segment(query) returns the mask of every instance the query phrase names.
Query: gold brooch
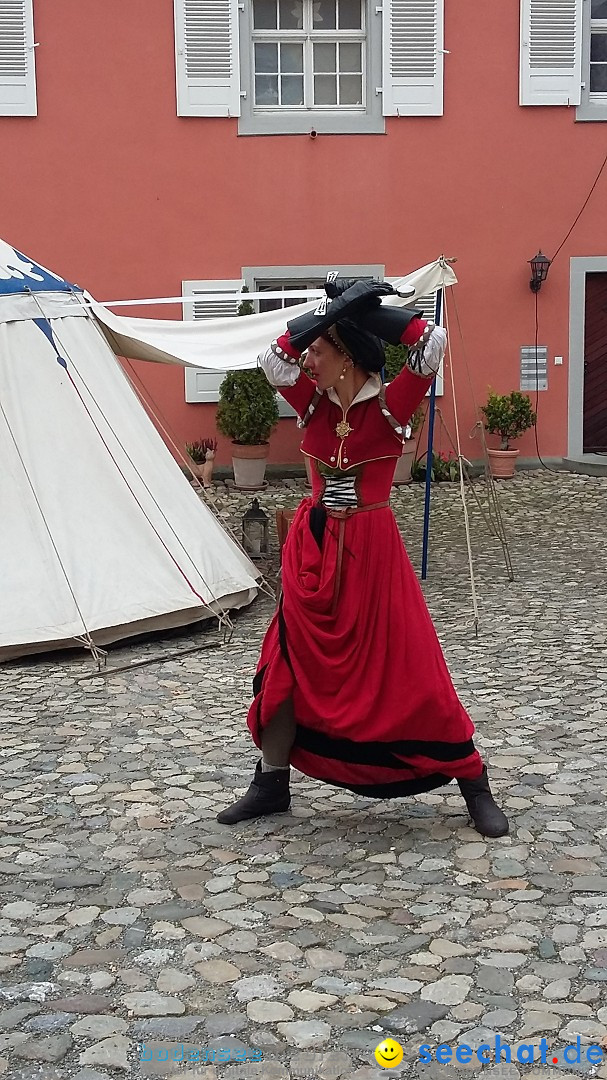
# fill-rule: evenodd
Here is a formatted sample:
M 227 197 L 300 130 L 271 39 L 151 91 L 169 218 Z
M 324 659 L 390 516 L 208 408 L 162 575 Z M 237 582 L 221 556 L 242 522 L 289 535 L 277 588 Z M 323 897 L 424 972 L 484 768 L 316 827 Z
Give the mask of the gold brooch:
M 338 437 L 343 438 L 347 437 L 353 430 L 349 424 L 346 420 L 341 420 L 337 425 L 335 430 Z

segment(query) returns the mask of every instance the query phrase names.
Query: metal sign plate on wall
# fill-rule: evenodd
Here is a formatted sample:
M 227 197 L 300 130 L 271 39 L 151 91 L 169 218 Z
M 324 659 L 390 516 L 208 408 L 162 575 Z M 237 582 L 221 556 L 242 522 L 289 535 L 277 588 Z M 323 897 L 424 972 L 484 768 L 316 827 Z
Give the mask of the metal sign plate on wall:
M 548 385 L 547 378 L 548 348 L 543 346 L 523 346 L 520 350 L 520 391 L 546 390 Z

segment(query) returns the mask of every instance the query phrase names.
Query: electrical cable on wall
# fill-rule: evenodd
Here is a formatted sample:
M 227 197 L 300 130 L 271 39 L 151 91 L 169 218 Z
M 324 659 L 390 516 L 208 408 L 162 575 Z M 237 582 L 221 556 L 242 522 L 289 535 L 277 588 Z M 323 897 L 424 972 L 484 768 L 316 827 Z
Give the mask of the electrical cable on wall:
M 558 470 L 548 465 L 543 459 L 540 453 L 539 447 L 538 428 L 539 402 L 540 391 L 539 390 L 539 371 L 538 350 L 539 328 L 538 301 L 538 294 L 536 291 L 535 296 L 535 342 L 534 346 L 535 350 L 536 388 L 535 421 L 533 426 L 534 431 L 537 457 L 544 469 L 556 473 Z
M 580 210 L 563 240 L 557 249 L 551 261 L 553 263 L 556 258 L 569 237 L 587 205 L 593 192 L 597 185 L 604 168 L 607 164 L 607 153 L 606 153 L 598 173 Z
M 535 291 L 535 357 L 536 379 L 536 399 L 534 431 L 537 456 L 542 466 L 548 471 L 556 472 L 559 471 L 546 464 L 541 456 L 539 449 L 538 426 L 539 392 L 539 372 L 538 351 L 539 329 L 538 300 L 538 293 Z M 552 265 L 577 224 L 591 197 L 607 164 L 607 153 L 606 153 L 595 179 L 583 203 L 572 224 L 561 243 L 557 248 L 549 265 Z

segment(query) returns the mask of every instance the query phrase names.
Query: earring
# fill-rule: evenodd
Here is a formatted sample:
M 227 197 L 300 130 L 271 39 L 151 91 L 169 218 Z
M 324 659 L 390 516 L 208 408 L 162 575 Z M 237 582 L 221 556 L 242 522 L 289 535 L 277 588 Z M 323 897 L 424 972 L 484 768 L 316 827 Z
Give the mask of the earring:
M 342 372 L 339 377 L 340 380 L 344 380 L 345 378 L 346 371 L 347 369 L 345 363 L 344 366 L 342 370 Z

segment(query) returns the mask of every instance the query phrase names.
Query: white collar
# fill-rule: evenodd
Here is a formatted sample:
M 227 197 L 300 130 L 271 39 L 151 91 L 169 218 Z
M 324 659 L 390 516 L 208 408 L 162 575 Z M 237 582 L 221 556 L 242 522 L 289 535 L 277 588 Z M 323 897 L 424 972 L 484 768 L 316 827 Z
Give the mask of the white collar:
M 354 405 L 378 396 L 381 386 L 381 380 L 379 374 L 371 374 L 365 383 L 351 403 L 350 408 Z M 330 400 L 341 407 L 341 403 L 334 387 L 330 387 L 326 392 Z

